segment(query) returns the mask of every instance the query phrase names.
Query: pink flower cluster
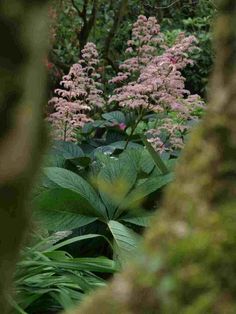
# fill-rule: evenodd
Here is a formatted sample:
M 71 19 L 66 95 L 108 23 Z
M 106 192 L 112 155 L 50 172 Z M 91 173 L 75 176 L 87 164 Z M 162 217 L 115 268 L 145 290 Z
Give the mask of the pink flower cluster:
M 98 63 L 98 55 L 96 47 L 93 43 L 88 43 L 82 51 L 82 60 L 72 66 L 68 74 L 64 76 L 60 84 L 63 87 L 55 90 L 56 97 L 54 97 L 48 102 L 54 106 L 55 112 L 50 115 L 48 119 L 52 124 L 54 132 L 54 137 L 57 139 L 67 141 L 76 141 L 76 130 L 81 127 L 92 119 L 87 116 L 88 112 L 94 110 L 98 107 L 103 106 L 104 102 L 102 95 L 102 90 L 100 89 L 97 81 L 99 77 L 96 71 L 96 67 Z
M 152 144 L 156 151 L 162 153 L 166 151 L 172 151 L 178 149 L 182 149 L 184 145 L 184 143 L 183 139 L 181 135 L 188 129 L 188 126 L 184 124 L 183 125 L 179 123 L 175 123 L 169 118 L 167 118 L 163 120 L 161 125 L 157 128 L 148 130 L 147 134 L 149 138 L 149 142 Z M 165 140 L 161 138 L 163 133 L 165 136 Z
M 148 113 L 154 112 L 162 116 L 156 123 L 157 127 L 148 131 L 149 140 L 158 151 L 162 152 L 182 148 L 183 144 L 183 135 L 188 128 L 188 121 L 196 118 L 195 113 L 197 108 L 205 106 L 199 95 L 191 95 L 185 87 L 185 79 L 181 72 L 186 66 L 193 63 L 189 56 L 190 52 L 197 48 L 195 36 L 187 37 L 181 32 L 172 47 L 168 45 L 165 38 L 155 17 L 146 18 L 145 16 L 139 16 L 137 22 L 133 24 L 132 37 L 128 42 L 126 52 L 127 58 L 120 66 L 120 73 L 109 82 L 117 85 L 108 102 L 114 102 L 125 109 L 136 111 L 139 122 Z M 77 129 L 82 127 L 87 122 L 92 120 L 88 117 L 88 113 L 93 114 L 100 108 L 104 106 L 105 102 L 99 80 L 100 76 L 97 71 L 98 61 L 98 53 L 96 47 L 93 43 L 87 43 L 82 52 L 82 59 L 71 67 L 69 74 L 63 77 L 61 82 L 62 88 L 55 90 L 56 97 L 52 98 L 50 102 L 54 105 L 55 111 L 49 118 L 55 130 L 55 138 L 67 141 L 75 141 Z M 124 130 L 127 125 L 120 125 L 120 129 Z
M 174 135 L 180 132 L 175 132 L 178 127 L 169 119 L 168 114 L 174 112 L 183 125 L 190 119 L 196 118 L 192 115 L 197 107 L 202 107 L 204 104 L 198 95 L 190 95 L 189 91 L 185 89 L 185 80 L 181 72 L 188 64 L 192 64 L 192 60 L 189 57 L 189 53 L 195 49 L 196 38 L 193 36 L 186 37 L 182 32 L 171 47 L 166 44 L 164 36 L 160 31 L 160 27 L 154 17 L 147 18 L 144 16 L 140 16 L 134 26 L 132 34 L 132 38 L 128 43 L 127 53 L 131 53 L 134 55 L 123 62 L 120 67 L 120 73 L 110 81 L 118 85 L 113 94 L 110 98 L 109 102 L 115 102 L 122 107 L 135 110 L 139 116 L 152 111 L 158 113 L 165 113 L 167 117 L 162 119 L 162 126 L 159 125 L 158 130 L 152 130 L 148 133 L 153 135 L 151 141 L 156 149 L 161 151 L 165 150 L 164 144 L 159 136 L 163 128 L 169 131 L 170 144 L 168 150 L 182 146 L 182 140 Z

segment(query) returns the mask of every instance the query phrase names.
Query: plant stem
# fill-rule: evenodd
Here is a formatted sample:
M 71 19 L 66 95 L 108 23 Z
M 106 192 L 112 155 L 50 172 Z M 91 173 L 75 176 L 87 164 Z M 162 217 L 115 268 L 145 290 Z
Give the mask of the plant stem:
M 160 170 L 163 175 L 169 173 L 169 171 L 165 164 L 161 158 L 158 152 L 156 152 L 152 146 L 148 141 L 144 135 L 140 135 L 143 142 L 153 159 L 156 165 Z
M 136 122 L 132 128 L 131 132 L 126 141 L 126 143 L 124 149 L 126 149 L 136 129 L 140 121 L 142 120 L 143 116 L 143 110 L 142 110 L 136 121 Z

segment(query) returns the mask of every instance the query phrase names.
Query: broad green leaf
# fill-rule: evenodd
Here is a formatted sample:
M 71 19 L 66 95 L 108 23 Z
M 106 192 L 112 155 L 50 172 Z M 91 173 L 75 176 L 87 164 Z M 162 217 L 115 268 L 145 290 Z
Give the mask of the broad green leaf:
M 53 147 L 53 149 L 57 150 L 65 159 L 70 159 L 84 156 L 84 153 L 82 149 L 77 145 L 73 143 L 69 142 L 59 141 L 55 141 Z
M 120 206 L 120 209 L 126 209 L 132 207 L 137 206 L 137 203 L 141 202 L 145 197 L 161 188 L 169 183 L 173 180 L 173 175 L 174 174 L 170 173 L 168 174 L 151 178 L 149 178 L 143 183 L 139 185 L 129 193 L 129 195 L 124 200 Z
M 36 217 L 39 219 L 44 228 L 45 228 L 50 231 L 60 231 L 76 229 L 89 224 L 95 221 L 97 218 L 93 217 L 85 216 L 77 214 L 73 214 L 73 213 L 66 211 L 46 210 L 38 213 Z
M 143 149 L 141 155 L 140 165 L 140 169 L 144 172 L 148 174 L 152 171 L 155 166 L 155 164 L 147 149 Z
M 153 216 L 151 215 L 139 216 L 135 216 L 131 217 L 127 215 L 127 217 L 122 217 L 121 220 L 125 222 L 126 222 L 143 227 L 148 227 L 150 225 L 150 221 Z
M 126 145 L 126 141 L 117 141 L 119 142 L 115 142 L 108 145 L 111 146 L 114 148 L 118 149 L 122 149 L 122 150 L 124 149 Z M 133 142 L 129 142 L 127 148 L 130 149 L 128 148 L 139 149 L 143 149 L 143 146 L 139 144 Z
M 65 189 L 68 189 L 72 191 L 77 193 L 84 201 L 86 200 L 92 207 L 94 212 L 96 212 L 96 215 L 104 217 L 105 213 L 105 208 L 100 199 L 98 195 L 91 185 L 88 182 L 78 175 L 68 170 L 60 168 L 54 167 L 48 167 L 50 168 L 45 168 L 45 174 L 51 181 L 55 183 L 59 186 Z
M 89 224 L 97 219 L 97 213 L 87 200 L 79 195 L 79 194 L 67 189 L 59 189 L 48 190 L 43 192 L 35 198 L 33 204 L 36 210 L 35 213 L 35 218 L 40 220 L 42 225 L 46 228 L 51 231 L 57 231 L 70 230 L 76 228 Z
M 120 159 L 123 164 L 128 164 L 132 167 L 135 168 L 136 172 L 139 172 L 140 170 L 140 165 L 143 148 L 138 149 L 136 148 L 129 148 L 131 149 L 127 149 L 120 155 Z
M 122 258 L 124 258 L 128 256 L 137 250 L 137 247 L 141 237 L 132 230 L 128 228 L 124 225 L 116 221 L 111 220 L 108 224 L 110 230 L 113 236 L 114 240 L 114 242 L 118 256 Z
M 65 159 L 61 153 L 61 152 L 55 149 L 52 149 L 46 156 L 44 162 L 44 166 L 47 167 L 64 167 L 65 163 Z
M 126 119 L 124 114 L 122 113 L 124 112 L 118 111 L 112 111 L 114 112 L 110 112 L 102 114 L 102 117 L 106 120 L 113 122 L 120 123 L 125 123 Z
M 98 154 L 102 153 L 106 155 L 110 155 L 114 153 L 112 152 L 114 152 L 116 148 L 110 145 L 106 145 L 108 146 L 101 146 L 95 149 L 93 153 L 93 156 L 96 157 L 97 155 Z
M 121 159 L 125 161 L 126 159 L 129 162 L 133 163 L 135 167 L 137 172 L 144 172 L 148 174 L 152 171 L 155 166 L 155 164 L 152 158 L 149 153 L 146 149 L 142 147 L 138 147 L 134 148 L 130 147 L 132 148 L 127 148 L 120 156 Z
M 108 214 L 108 218 L 111 219 L 115 216 L 116 210 L 123 199 L 127 194 L 130 190 L 134 184 L 136 180 L 137 174 L 136 170 L 132 162 L 128 162 L 128 160 L 124 161 L 120 160 L 112 160 L 101 169 L 97 179 L 98 189 L 100 193 L 102 199 L 107 209 Z

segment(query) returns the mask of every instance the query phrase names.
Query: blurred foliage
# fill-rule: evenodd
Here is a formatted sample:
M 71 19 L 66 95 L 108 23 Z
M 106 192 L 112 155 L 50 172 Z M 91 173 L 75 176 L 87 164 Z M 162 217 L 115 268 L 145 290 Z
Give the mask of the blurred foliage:
M 18 263 L 15 275 L 15 285 L 16 295 L 13 300 L 11 297 L 9 300 L 13 308 L 13 313 L 19 313 L 23 314 L 32 313 L 57 313 L 63 309 L 68 309 L 77 304 L 83 299 L 84 295 L 95 289 L 106 285 L 104 277 L 117 271 L 117 266 L 115 262 L 105 257 L 89 258 L 73 258 L 69 253 L 62 249 L 69 243 L 64 237 L 68 236 L 68 232 L 61 232 L 55 233 L 49 236 L 46 231 L 41 230 L 34 234 L 31 245 L 27 245 L 22 252 L 21 261 Z M 93 238 L 97 235 L 88 235 L 69 239 L 71 243 L 83 241 L 87 238 Z

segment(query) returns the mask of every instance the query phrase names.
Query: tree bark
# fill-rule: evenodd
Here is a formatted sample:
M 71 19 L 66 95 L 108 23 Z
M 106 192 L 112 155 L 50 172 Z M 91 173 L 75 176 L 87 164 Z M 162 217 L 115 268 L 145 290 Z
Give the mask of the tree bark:
M 43 62 L 47 52 L 47 25 L 44 19 L 47 14 L 46 5 L 46 0 L 31 1 L 21 0 L 0 0 L 0 28 L 1 38 L 0 61 L 0 83 L 1 87 L 0 98 L 0 271 L 1 275 L 0 286 L 0 312 L 4 314 L 9 312 L 7 296 L 11 288 L 12 277 L 21 246 L 29 224 L 30 213 L 27 208 L 27 201 L 35 175 L 39 165 L 43 148 L 45 144 L 45 132 L 43 124 L 42 104 L 45 100 L 45 95 L 46 69 Z
M 167 188 L 161 210 L 157 213 L 155 218 L 146 234 L 139 256 L 132 261 L 121 274 L 117 275 L 107 287 L 86 298 L 85 302 L 77 309 L 69 313 L 76 314 L 109 314 L 113 313 L 132 314 L 172 313 L 195 314 L 209 313 L 218 314 L 226 313 L 231 314 L 236 313 L 236 230 L 235 226 L 236 218 L 236 87 L 236 0 L 220 0 L 219 5 L 219 15 L 215 28 L 217 55 L 214 75 L 212 79 L 210 102 L 207 114 L 201 124 L 193 133 L 184 151 L 176 170 L 176 181 Z
M 89 0 L 84 0 L 83 4 L 83 8 L 81 12 L 76 5 L 75 0 L 71 0 L 73 6 L 77 11 L 83 22 L 82 28 L 78 34 L 78 36 L 80 47 L 79 46 L 80 52 L 80 58 L 81 56 L 82 50 L 86 44 L 87 42 L 92 29 L 94 27 L 96 20 L 97 12 L 98 8 L 99 0 L 93 0 L 92 3 L 92 10 L 90 15 L 88 17 L 88 12 Z

